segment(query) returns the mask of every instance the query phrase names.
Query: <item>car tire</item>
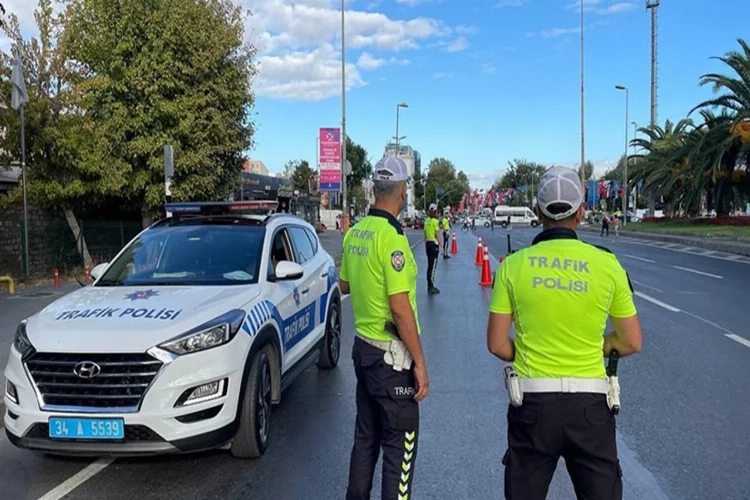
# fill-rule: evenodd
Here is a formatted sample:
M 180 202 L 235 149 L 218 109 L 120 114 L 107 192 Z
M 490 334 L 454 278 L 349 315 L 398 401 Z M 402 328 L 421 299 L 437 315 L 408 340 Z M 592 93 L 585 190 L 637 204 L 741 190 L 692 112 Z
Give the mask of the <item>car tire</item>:
M 269 440 L 272 399 L 271 365 L 269 357 L 273 355 L 273 350 L 266 344 L 255 356 L 247 377 L 247 384 L 243 400 L 239 403 L 240 420 L 239 427 L 230 448 L 231 454 L 237 458 L 258 458 L 266 452 Z
M 538 221 L 533 221 L 530 223 L 532 228 L 536 228 L 538 225 L 539 224 Z
M 328 370 L 335 368 L 339 362 L 341 347 L 341 308 L 339 299 L 333 299 L 330 304 L 327 316 L 324 340 L 324 344 L 317 364 L 318 368 Z
M 490 226 L 490 222 L 485 222 L 484 225 L 485 228 L 489 228 Z
M 500 224 L 502 228 L 507 228 L 508 224 L 507 221 L 502 221 L 504 222 L 500 222 L 502 223 Z

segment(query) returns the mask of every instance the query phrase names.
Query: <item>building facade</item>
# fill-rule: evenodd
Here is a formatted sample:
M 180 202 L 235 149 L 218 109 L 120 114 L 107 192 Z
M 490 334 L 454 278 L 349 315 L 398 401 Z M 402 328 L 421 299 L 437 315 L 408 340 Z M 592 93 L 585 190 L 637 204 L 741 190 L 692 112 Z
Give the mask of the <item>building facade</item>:
M 409 174 L 412 179 L 414 178 L 417 161 L 421 162 L 421 158 L 418 152 L 408 145 L 400 144 L 398 146 L 394 143 L 388 143 L 385 147 L 383 157 L 396 156 L 402 159 L 407 165 L 409 170 Z M 411 218 L 415 217 L 416 213 L 415 200 L 415 190 L 413 182 L 409 184 L 407 192 L 407 198 L 404 210 L 404 215 Z
M 266 176 L 270 174 L 268 169 L 261 160 L 247 158 L 244 162 L 243 165 L 243 171 L 249 173 L 257 174 Z

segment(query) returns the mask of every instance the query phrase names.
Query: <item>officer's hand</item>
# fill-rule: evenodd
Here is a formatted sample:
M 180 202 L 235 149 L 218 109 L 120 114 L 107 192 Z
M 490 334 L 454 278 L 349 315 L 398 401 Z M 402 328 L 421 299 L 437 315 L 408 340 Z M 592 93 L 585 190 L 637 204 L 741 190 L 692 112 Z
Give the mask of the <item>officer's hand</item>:
M 427 397 L 429 390 L 429 379 L 426 368 L 425 366 L 415 366 L 416 391 L 415 398 L 416 401 L 419 402 L 423 400 Z

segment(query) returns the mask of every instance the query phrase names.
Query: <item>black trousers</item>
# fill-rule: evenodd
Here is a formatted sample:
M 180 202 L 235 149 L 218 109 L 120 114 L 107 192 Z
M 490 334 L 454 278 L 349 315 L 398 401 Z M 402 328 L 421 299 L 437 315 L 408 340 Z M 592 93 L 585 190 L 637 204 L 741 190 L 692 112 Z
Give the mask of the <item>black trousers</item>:
M 609 224 L 603 224 L 602 227 L 600 236 L 603 236 L 606 230 L 607 236 L 609 236 Z
M 509 405 L 507 418 L 508 422 L 508 448 L 503 459 L 505 470 L 505 496 L 507 500 L 544 500 L 560 457 L 564 457 L 578 500 L 621 500 L 623 492 L 622 481 L 622 471 L 617 457 L 615 417 L 609 412 L 605 395 L 582 393 L 526 393 L 522 406 L 517 408 Z
M 426 244 L 426 252 L 428 260 L 427 278 L 427 282 L 428 288 L 434 287 L 435 274 L 437 265 L 437 261 L 440 254 L 440 250 L 438 245 L 436 242 L 428 241 Z
M 449 232 L 447 231 L 443 231 L 443 250 L 445 255 L 447 255 L 449 250 L 449 245 L 450 239 Z
M 412 499 L 412 486 L 418 447 L 419 417 L 419 404 L 414 400 L 415 390 L 415 380 L 413 369 L 397 372 L 384 363 L 383 351 L 355 338 L 352 356 L 357 379 L 356 398 L 357 411 L 354 441 L 351 458 L 346 500 L 370 500 L 374 471 L 381 447 L 383 451 L 381 498 L 385 500 Z

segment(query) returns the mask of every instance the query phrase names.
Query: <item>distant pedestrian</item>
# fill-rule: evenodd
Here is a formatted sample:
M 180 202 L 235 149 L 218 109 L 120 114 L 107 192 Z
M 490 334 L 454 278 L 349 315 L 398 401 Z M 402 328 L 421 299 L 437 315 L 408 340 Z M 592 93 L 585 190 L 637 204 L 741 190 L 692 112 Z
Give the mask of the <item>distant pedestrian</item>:
M 616 237 L 617 236 L 619 236 L 619 233 L 620 219 L 616 214 L 615 217 L 613 219 L 613 224 Z
M 609 235 L 609 226 L 610 220 L 607 214 L 603 214 L 602 225 L 601 233 L 600 236 L 604 236 L 605 230 L 608 237 Z

